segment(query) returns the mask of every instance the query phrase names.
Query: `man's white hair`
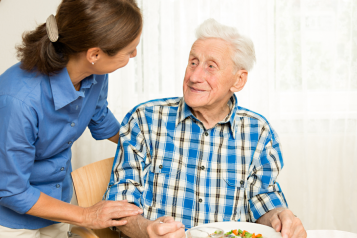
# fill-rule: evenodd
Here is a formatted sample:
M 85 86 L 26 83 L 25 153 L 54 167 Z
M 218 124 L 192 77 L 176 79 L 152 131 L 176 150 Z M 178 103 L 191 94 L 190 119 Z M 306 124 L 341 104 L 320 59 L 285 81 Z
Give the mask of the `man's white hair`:
M 196 35 L 197 39 L 217 38 L 221 39 L 225 41 L 231 45 L 232 53 L 232 59 L 238 71 L 243 69 L 249 71 L 251 70 L 256 60 L 255 56 L 255 52 L 253 42 L 248 38 L 239 34 L 236 28 L 228 26 L 221 24 L 212 18 L 205 21 L 198 27 L 196 31 Z

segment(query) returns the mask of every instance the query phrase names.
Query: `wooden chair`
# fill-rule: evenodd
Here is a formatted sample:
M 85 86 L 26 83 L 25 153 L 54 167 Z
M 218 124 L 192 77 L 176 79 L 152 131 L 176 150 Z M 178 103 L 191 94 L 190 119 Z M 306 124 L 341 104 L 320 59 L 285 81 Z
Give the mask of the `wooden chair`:
M 106 191 L 110 178 L 114 157 L 95 162 L 75 170 L 71 173 L 73 181 L 74 187 L 75 192 L 79 206 L 84 207 L 88 207 L 93 205 L 102 200 L 103 196 Z M 109 228 L 97 230 L 92 230 L 87 228 L 75 226 L 71 228 L 71 233 L 76 234 L 84 238 L 116 238 L 120 237 L 118 232 L 115 232 L 109 229 Z

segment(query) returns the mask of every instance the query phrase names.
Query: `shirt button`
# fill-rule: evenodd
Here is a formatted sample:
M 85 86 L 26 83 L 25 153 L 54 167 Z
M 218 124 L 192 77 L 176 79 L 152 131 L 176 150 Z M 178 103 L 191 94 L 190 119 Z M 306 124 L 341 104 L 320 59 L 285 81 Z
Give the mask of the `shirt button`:
M 206 168 L 203 166 L 201 166 L 201 170 L 204 170 Z
M 62 168 L 59 170 L 63 171 L 64 169 L 64 167 L 60 167 Z
M 163 165 L 161 165 L 160 164 L 159 169 L 162 169 L 163 167 Z
M 200 198 L 199 201 L 201 204 L 203 200 Z
M 69 141 L 68 144 L 72 144 L 72 141 Z
M 57 184 L 56 187 L 59 188 L 60 186 L 60 184 Z
M 244 185 L 244 181 L 242 179 L 240 182 L 241 185 Z
M 73 121 L 71 124 L 71 127 L 74 127 L 75 125 L 75 123 Z
M 207 131 L 204 133 L 207 137 L 209 135 Z

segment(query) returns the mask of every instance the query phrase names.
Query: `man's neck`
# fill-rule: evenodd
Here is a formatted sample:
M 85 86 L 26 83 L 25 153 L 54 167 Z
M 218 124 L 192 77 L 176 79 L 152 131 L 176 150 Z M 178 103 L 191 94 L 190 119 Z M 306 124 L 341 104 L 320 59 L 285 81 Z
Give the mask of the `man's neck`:
M 226 118 L 230 111 L 230 109 L 226 102 L 224 104 L 217 106 L 197 108 L 196 109 L 192 108 L 191 107 L 191 111 L 197 119 L 198 119 L 203 123 L 205 128 L 208 129 L 212 128 L 219 122 Z

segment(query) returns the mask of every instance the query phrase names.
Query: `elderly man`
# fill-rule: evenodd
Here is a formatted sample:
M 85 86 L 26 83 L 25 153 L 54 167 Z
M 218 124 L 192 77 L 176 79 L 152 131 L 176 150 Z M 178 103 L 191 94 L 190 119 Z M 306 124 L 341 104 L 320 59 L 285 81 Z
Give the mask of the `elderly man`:
M 236 221 L 255 222 L 271 226 L 282 233 L 284 238 L 306 237 L 306 233 L 299 219 L 289 210 L 281 189 L 276 180 L 279 173 L 283 166 L 283 161 L 278 136 L 269 123 L 263 116 L 239 106 L 235 92 L 242 90 L 247 80 L 248 72 L 253 66 L 255 59 L 254 47 L 250 40 L 242 36 L 233 28 L 222 25 L 212 19 L 204 22 L 197 30 L 197 39 L 192 46 L 183 83 L 183 98 L 169 98 L 150 101 L 139 105 L 126 115 L 120 130 L 120 140 L 106 197 L 107 200 L 128 200 L 144 210 L 143 216 L 126 217 L 127 225 L 117 228 L 130 237 L 185 237 L 183 226 L 189 228 L 206 223 L 224 221 Z

